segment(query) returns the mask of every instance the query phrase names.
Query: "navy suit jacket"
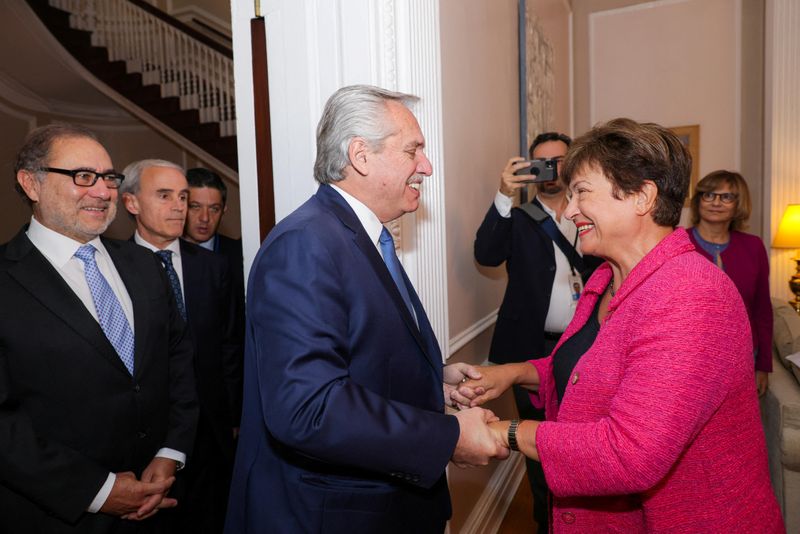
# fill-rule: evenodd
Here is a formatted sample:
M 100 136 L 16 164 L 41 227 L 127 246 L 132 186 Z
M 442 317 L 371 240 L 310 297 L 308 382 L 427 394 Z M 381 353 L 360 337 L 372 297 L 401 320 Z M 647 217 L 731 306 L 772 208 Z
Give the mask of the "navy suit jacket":
M 195 343 L 196 352 L 194 362 L 201 413 L 214 433 L 222 451 L 229 454 L 232 462 L 233 448 L 232 428 L 240 425 L 241 407 L 243 342 L 236 301 L 233 278 L 226 258 L 181 239 L 180 244 L 184 292 L 189 330 Z
M 553 240 L 520 208 L 512 208 L 510 218 L 501 217 L 493 202 L 477 232 L 474 247 L 475 260 L 480 264 L 487 266 L 498 266 L 505 262 L 508 276 L 507 288 L 500 308 L 490 348 L 489 359 L 496 363 L 518 362 L 544 357 L 544 326 L 550 302 L 556 267 Z M 602 260 L 592 256 L 582 256 L 587 269 L 582 275 L 584 283 Z M 541 207 L 538 199 L 534 198 L 531 202 Z
M 226 526 L 227 533 L 318 532 L 429 532 L 442 529 L 451 512 L 445 469 L 460 434 L 457 419 L 444 414 L 441 355 L 430 324 L 416 294 L 408 283 L 419 324 L 418 329 L 377 249 L 342 196 L 324 184 L 312 198 L 273 229 L 256 257 L 249 281 L 243 416 Z
M 89 514 L 85 511 L 111 472 L 133 471 L 138 477 L 160 448 L 167 447 L 191 454 L 197 415 L 191 345 L 161 264 L 151 253 L 131 243 L 102 239 L 132 301 L 135 339 L 134 376 L 129 374 L 98 323 L 50 263 L 29 240 L 23 230 L 0 251 L 0 447 L 0 532 L 63 533 L 109 533 L 131 526 L 129 522 L 104 514 Z M 145 523 L 160 522 L 159 513 Z M 141 532 L 149 531 L 143 523 Z

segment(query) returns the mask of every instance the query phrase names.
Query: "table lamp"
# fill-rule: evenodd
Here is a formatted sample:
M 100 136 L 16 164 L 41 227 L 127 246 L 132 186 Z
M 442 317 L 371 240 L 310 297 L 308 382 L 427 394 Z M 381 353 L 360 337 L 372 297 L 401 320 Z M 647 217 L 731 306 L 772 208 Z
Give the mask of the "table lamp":
M 789 204 L 784 213 L 777 232 L 773 241 L 773 248 L 777 248 L 800 249 L 800 204 Z M 794 300 L 789 302 L 799 314 L 800 312 L 800 253 L 799 251 L 793 259 L 796 263 L 796 271 L 789 281 L 789 287 L 795 296 Z

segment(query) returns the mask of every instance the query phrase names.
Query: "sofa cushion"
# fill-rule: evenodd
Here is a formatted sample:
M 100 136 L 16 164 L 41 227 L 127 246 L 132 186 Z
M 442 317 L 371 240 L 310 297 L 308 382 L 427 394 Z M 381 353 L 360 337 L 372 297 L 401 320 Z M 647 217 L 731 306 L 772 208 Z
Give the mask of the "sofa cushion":
M 773 340 L 775 348 L 781 362 L 787 369 L 791 369 L 791 363 L 786 360 L 786 357 L 795 353 L 800 352 L 800 315 L 787 303 L 778 299 L 772 299 L 774 323 Z

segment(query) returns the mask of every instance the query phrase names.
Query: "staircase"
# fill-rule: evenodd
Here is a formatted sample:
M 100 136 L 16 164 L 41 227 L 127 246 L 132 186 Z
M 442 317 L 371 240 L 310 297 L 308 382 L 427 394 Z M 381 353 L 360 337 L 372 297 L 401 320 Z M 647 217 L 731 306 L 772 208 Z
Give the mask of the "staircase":
M 132 103 L 134 112 L 141 110 L 186 140 L 200 150 L 197 156 L 205 160 L 203 152 L 229 169 L 216 169 L 236 182 L 237 156 L 232 52 L 219 44 L 141 0 L 26 0 L 29 5 L 61 45 L 91 74 Z

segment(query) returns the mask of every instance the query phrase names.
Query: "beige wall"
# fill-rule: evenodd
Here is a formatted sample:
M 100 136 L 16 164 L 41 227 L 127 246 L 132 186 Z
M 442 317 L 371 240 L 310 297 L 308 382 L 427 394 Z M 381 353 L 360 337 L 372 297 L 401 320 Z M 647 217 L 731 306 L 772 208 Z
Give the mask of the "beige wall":
M 453 338 L 467 337 L 470 341 L 454 354 L 450 361 L 485 362 L 493 328 L 480 331 L 498 307 L 506 287 L 505 267 L 483 268 L 475 263 L 473 253 L 475 233 L 492 201 L 499 185 L 500 173 L 508 158 L 518 153 L 519 121 L 517 0 L 441 0 L 440 6 L 444 160 L 447 243 L 449 331 Z M 528 0 L 536 9 L 540 24 L 554 46 L 556 58 L 556 75 L 555 128 L 569 132 L 570 114 L 569 91 L 569 17 L 562 0 Z M 450 524 L 451 532 L 459 532 L 486 488 L 487 483 L 499 464 L 495 463 L 488 468 L 464 471 L 451 466 L 450 475 L 454 514 Z M 513 402 L 509 394 L 490 407 L 502 418 L 510 418 L 514 413 Z
M 761 166 L 762 159 L 763 55 L 763 2 L 757 0 L 741 3 L 734 0 L 665 0 L 643 3 L 620 0 L 575 0 L 575 115 L 577 133 L 583 132 L 593 124 L 621 116 L 660 123 L 666 126 L 700 125 L 699 177 L 721 168 L 743 171 L 755 200 L 750 231 L 760 235 L 762 228 L 761 202 L 763 185 Z

